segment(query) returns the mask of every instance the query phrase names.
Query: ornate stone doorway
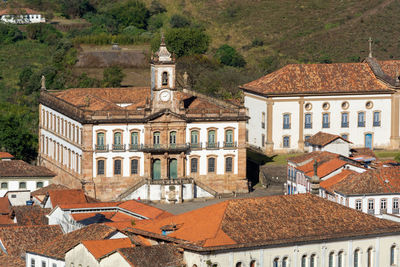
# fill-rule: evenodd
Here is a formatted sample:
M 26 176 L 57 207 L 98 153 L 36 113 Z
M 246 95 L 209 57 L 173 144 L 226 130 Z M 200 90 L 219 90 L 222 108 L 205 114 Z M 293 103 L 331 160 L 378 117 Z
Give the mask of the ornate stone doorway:
M 177 179 L 177 166 L 178 164 L 177 159 L 170 159 L 169 166 L 169 179 Z
M 152 178 L 153 180 L 157 180 L 161 179 L 161 160 L 159 159 L 154 159 L 152 163 Z

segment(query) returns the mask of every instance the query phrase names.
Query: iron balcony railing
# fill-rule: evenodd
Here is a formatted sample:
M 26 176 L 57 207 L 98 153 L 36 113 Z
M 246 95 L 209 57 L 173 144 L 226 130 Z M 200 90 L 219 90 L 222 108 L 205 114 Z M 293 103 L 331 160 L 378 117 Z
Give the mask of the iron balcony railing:
M 323 123 L 322 126 L 322 128 L 330 128 L 330 123 Z
M 380 210 L 380 214 L 387 214 L 387 209 L 386 208 L 384 209 L 381 208 Z
M 368 209 L 368 212 L 367 213 L 371 215 L 374 215 L 375 214 L 374 209 Z
M 349 122 L 342 122 L 341 125 L 342 128 L 348 128 L 349 126 Z
M 112 146 L 112 150 L 115 151 L 125 151 L 125 144 L 113 144 Z
M 142 144 L 139 150 L 145 152 L 181 152 L 189 150 L 190 147 L 189 144 Z
M 108 145 L 101 144 L 103 145 L 95 145 L 95 151 L 98 152 L 108 152 Z
M 374 127 L 380 127 L 381 126 L 381 122 L 379 121 L 374 121 L 373 124 Z
M 393 209 L 392 213 L 395 214 L 399 214 L 399 208 L 393 208 Z
M 219 142 L 206 142 L 206 148 L 209 149 L 219 149 Z
M 283 129 L 291 129 L 291 124 L 290 123 L 288 124 L 283 124 Z
M 223 142 L 223 147 L 226 148 L 236 148 L 237 146 L 237 142 Z
M 202 149 L 202 143 L 190 143 L 189 145 L 191 149 Z
M 359 121 L 358 123 L 358 127 L 365 127 L 365 121 Z
M 307 129 L 311 129 L 312 127 L 312 123 L 305 123 L 305 124 L 304 128 Z
M 140 150 L 141 145 L 139 144 L 130 144 L 129 147 L 129 151 L 136 151 Z

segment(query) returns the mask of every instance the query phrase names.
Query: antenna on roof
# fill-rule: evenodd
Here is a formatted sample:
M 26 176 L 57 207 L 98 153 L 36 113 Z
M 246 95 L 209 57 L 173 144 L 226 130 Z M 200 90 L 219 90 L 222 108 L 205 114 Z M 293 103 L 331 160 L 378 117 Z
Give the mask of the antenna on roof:
M 372 39 L 370 36 L 368 42 L 369 40 L 369 58 L 372 58 Z

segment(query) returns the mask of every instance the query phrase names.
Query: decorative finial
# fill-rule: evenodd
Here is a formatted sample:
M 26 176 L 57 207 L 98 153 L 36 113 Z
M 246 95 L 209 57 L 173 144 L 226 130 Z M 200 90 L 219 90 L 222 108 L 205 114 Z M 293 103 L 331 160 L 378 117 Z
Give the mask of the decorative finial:
M 187 88 L 188 82 L 188 76 L 189 76 L 186 71 L 185 71 L 183 75 L 184 83 L 184 87 Z
M 372 39 L 370 36 L 368 42 L 369 40 L 369 58 L 372 58 Z
M 318 166 L 317 160 L 315 158 L 313 166 L 314 172 L 314 176 L 317 176 L 317 172 Z
M 163 31 L 161 34 L 161 44 L 159 45 L 164 46 L 165 46 L 165 39 Z
M 44 75 L 42 75 L 41 80 L 41 90 L 46 91 L 46 79 Z

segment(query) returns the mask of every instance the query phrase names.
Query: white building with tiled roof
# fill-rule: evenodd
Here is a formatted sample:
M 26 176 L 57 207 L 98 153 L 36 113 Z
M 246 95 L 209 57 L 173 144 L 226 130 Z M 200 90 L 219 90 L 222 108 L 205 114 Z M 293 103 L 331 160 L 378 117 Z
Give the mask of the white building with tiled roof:
M 45 19 L 43 15 L 39 12 L 28 8 L 8 8 L 6 9 L 0 10 L 0 21 L 5 23 L 20 24 L 42 23 L 44 23 Z
M 247 125 L 247 140 L 248 144 L 261 148 L 268 153 L 277 152 L 302 151 L 307 150 L 307 139 L 318 132 L 322 131 L 337 135 L 352 142 L 354 147 L 383 148 L 398 149 L 400 145 L 400 95 L 399 91 L 400 87 L 399 76 L 400 60 L 379 61 L 371 56 L 360 63 L 305 64 L 290 64 L 274 72 L 241 86 L 245 96 L 245 105 L 249 112 L 250 119 Z
M 220 193 L 249 192 L 246 177 L 246 160 L 245 125 L 248 118 L 244 106 L 230 102 L 215 99 L 186 89 L 178 91 L 175 85 L 175 62 L 163 42 L 151 65 L 151 88 L 81 88 L 50 92 L 42 89 L 40 100 L 39 145 L 39 163 L 57 173 L 56 182 L 72 188 L 80 188 L 84 186 L 91 196 L 104 200 L 117 199 L 142 199 L 175 203 L 196 198 L 213 197 Z

